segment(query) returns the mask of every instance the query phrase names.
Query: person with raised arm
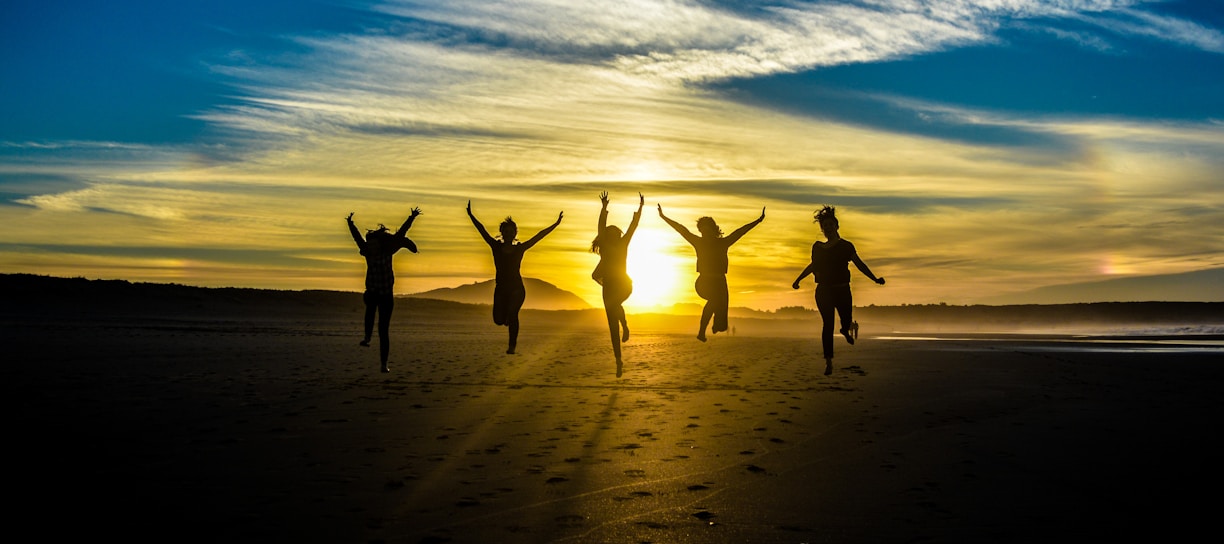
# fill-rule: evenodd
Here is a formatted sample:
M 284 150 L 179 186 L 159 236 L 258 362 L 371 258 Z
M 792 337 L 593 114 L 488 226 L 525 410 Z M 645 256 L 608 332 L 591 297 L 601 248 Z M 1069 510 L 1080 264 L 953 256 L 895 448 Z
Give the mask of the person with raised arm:
M 602 293 L 613 350 L 616 362 L 616 376 L 621 378 L 623 370 L 621 343 L 628 341 L 630 333 L 623 304 L 632 292 L 632 281 L 627 272 L 627 252 L 628 246 L 638 226 L 644 204 L 644 198 L 639 192 L 639 207 L 633 216 L 630 225 L 624 233 L 615 225 L 607 225 L 608 207 L 608 194 L 605 190 L 600 196 L 602 206 L 598 222 L 597 237 L 592 241 L 591 251 L 600 256 L 600 260 L 591 277 L 602 286 Z
M 368 230 L 364 238 L 353 221 L 353 212 L 346 219 L 350 233 L 359 249 L 359 253 L 365 258 L 367 266 L 363 299 L 365 305 L 364 326 L 364 337 L 360 345 L 368 348 L 372 336 L 374 320 L 377 313 L 380 352 L 381 373 L 389 372 L 388 362 L 389 352 L 389 326 L 394 305 L 394 272 L 392 260 L 394 254 L 404 247 L 414 254 L 418 252 L 416 244 L 405 235 L 421 212 L 419 207 L 413 207 L 409 216 L 395 233 L 390 233 L 384 225 L 380 224 L 377 229 Z
M 840 317 L 842 326 L 840 332 L 852 346 L 858 336 L 858 323 L 852 319 L 853 305 L 848 264 L 853 262 L 860 272 L 879 285 L 885 285 L 884 278 L 875 276 L 858 255 L 855 246 L 848 240 L 841 238 L 839 234 L 839 224 L 834 207 L 826 205 L 814 213 L 814 222 L 819 224 L 826 240 L 814 242 L 811 249 L 811 262 L 792 283 L 793 289 L 800 289 L 800 282 L 811 273 L 816 281 L 815 301 L 822 319 L 822 341 L 823 355 L 826 361 L 825 375 L 831 375 L 834 351 L 833 338 L 835 311 Z
M 696 294 L 707 301 L 702 311 L 698 340 L 706 342 L 706 328 L 713 317 L 712 333 L 728 331 L 729 291 L 726 276 L 729 270 L 728 249 L 749 231 L 765 219 L 765 207 L 758 219 L 744 225 L 725 237 L 715 221 L 709 216 L 699 218 L 696 223 L 700 236 L 692 234 L 686 227 L 665 216 L 660 204 L 657 209 L 660 217 L 690 243 L 696 252 L 698 277 L 695 283 Z
M 557 227 L 562 222 L 563 212 L 559 213 L 556 222 L 542 230 L 526 242 L 520 243 L 516 242 L 518 228 L 512 217 L 508 216 L 499 226 L 500 239 L 492 237 L 472 212 L 471 202 L 469 199 L 466 212 L 476 229 L 492 251 L 496 273 L 493 306 L 493 320 L 496 325 L 509 327 L 509 336 L 507 354 L 515 354 L 519 327 L 519 313 L 525 300 L 526 293 L 520 270 L 524 254 Z

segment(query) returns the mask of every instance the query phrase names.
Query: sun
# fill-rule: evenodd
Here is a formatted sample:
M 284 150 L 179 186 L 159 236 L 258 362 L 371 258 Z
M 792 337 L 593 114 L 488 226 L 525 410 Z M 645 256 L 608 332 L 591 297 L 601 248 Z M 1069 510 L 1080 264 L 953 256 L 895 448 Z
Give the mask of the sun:
M 694 264 L 691 257 L 685 257 L 676 253 L 684 242 L 675 232 L 647 227 L 639 227 L 630 242 L 627 259 L 627 271 L 633 282 L 633 293 L 624 305 L 629 309 L 644 310 L 652 310 L 661 307 L 668 309 L 683 298 L 688 288 L 683 280 L 690 275 L 685 274 L 686 267 L 691 268 Z

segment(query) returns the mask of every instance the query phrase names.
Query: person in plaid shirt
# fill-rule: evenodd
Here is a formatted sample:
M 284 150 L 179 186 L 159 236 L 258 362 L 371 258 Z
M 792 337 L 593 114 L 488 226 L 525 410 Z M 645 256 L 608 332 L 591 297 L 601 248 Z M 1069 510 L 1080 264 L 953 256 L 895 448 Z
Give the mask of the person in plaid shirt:
M 379 318 L 378 329 L 379 333 L 381 372 L 389 372 L 388 362 L 389 350 L 389 326 L 394 304 L 394 272 L 392 264 L 393 255 L 402 248 L 406 248 L 413 253 L 418 253 L 415 243 L 406 237 L 406 233 L 420 213 L 419 207 L 413 207 L 410 216 L 393 235 L 382 223 L 377 229 L 368 230 L 364 238 L 353 221 L 353 212 L 346 218 L 350 232 L 367 264 L 367 268 L 363 298 L 366 308 L 364 319 L 364 339 L 360 342 L 361 346 L 369 347 L 373 329 L 374 319 L 377 312 Z

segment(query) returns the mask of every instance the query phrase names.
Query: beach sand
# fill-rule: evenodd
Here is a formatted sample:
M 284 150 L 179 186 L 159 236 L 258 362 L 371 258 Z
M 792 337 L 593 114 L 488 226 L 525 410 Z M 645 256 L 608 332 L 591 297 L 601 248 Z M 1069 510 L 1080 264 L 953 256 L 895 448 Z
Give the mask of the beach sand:
M 967 542 L 1098 541 L 1155 533 L 1164 541 L 1188 538 L 1209 525 L 1222 479 L 1216 450 L 1224 369 L 1218 349 L 1193 351 L 1015 339 L 875 339 L 867 323 L 857 346 L 838 340 L 834 374 L 824 377 L 818 338 L 717 335 L 704 344 L 687 335 L 643 330 L 625 344 L 625 376 L 617 380 L 605 329 L 525 320 L 517 355 L 504 354 L 505 330 L 484 322 L 409 320 L 397 314 L 389 374 L 378 373 L 377 348 L 360 348 L 357 320 L 6 319 L 3 381 L 12 392 L 8 449 L 17 507 L 10 507 L 10 532 L 30 528 L 47 540 L 115 537 L 131 541 L 482 542 Z

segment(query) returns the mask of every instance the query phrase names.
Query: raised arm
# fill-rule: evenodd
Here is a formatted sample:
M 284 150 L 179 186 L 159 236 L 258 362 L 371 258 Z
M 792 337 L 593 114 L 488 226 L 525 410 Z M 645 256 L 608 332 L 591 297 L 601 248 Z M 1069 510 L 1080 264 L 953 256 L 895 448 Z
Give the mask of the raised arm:
M 395 233 L 395 237 L 404 237 L 416 218 L 421 212 L 419 207 L 414 207 L 411 211 L 410 215 L 397 231 Z
M 366 243 L 352 219 L 353 215 L 352 211 L 346 219 L 346 220 L 350 233 L 360 250 L 364 252 L 366 249 Z
M 601 207 L 601 211 L 598 220 L 598 229 L 596 232 L 596 236 L 601 236 L 606 226 L 608 212 L 607 208 L 609 203 L 607 190 L 600 193 Z
M 763 206 L 761 216 L 757 219 L 744 225 L 726 237 L 728 246 L 735 243 L 746 234 L 746 233 L 759 224 L 765 219 L 765 209 Z
M 561 223 L 563 216 L 563 211 L 560 212 L 556 221 L 551 225 L 542 230 L 522 245 L 524 251 L 532 247 L 555 229 Z
M 477 219 L 472 212 L 470 199 L 468 202 L 466 211 L 471 221 L 482 237 L 488 245 L 493 246 L 497 243 L 496 239 L 490 236 L 485 228 Z
M 692 234 L 687 228 L 675 221 L 665 216 L 660 204 L 657 204 L 658 212 L 660 217 L 683 237 L 692 245 L 696 246 L 698 238 L 697 236 Z
M 884 285 L 886 281 L 881 277 L 877 278 L 856 253 L 852 258 L 852 261 L 859 270 L 866 276 L 877 284 Z
M 626 243 L 630 240 L 637 228 L 641 217 L 644 205 L 644 198 L 640 192 L 639 194 L 639 207 L 633 216 L 630 224 L 624 236 Z

